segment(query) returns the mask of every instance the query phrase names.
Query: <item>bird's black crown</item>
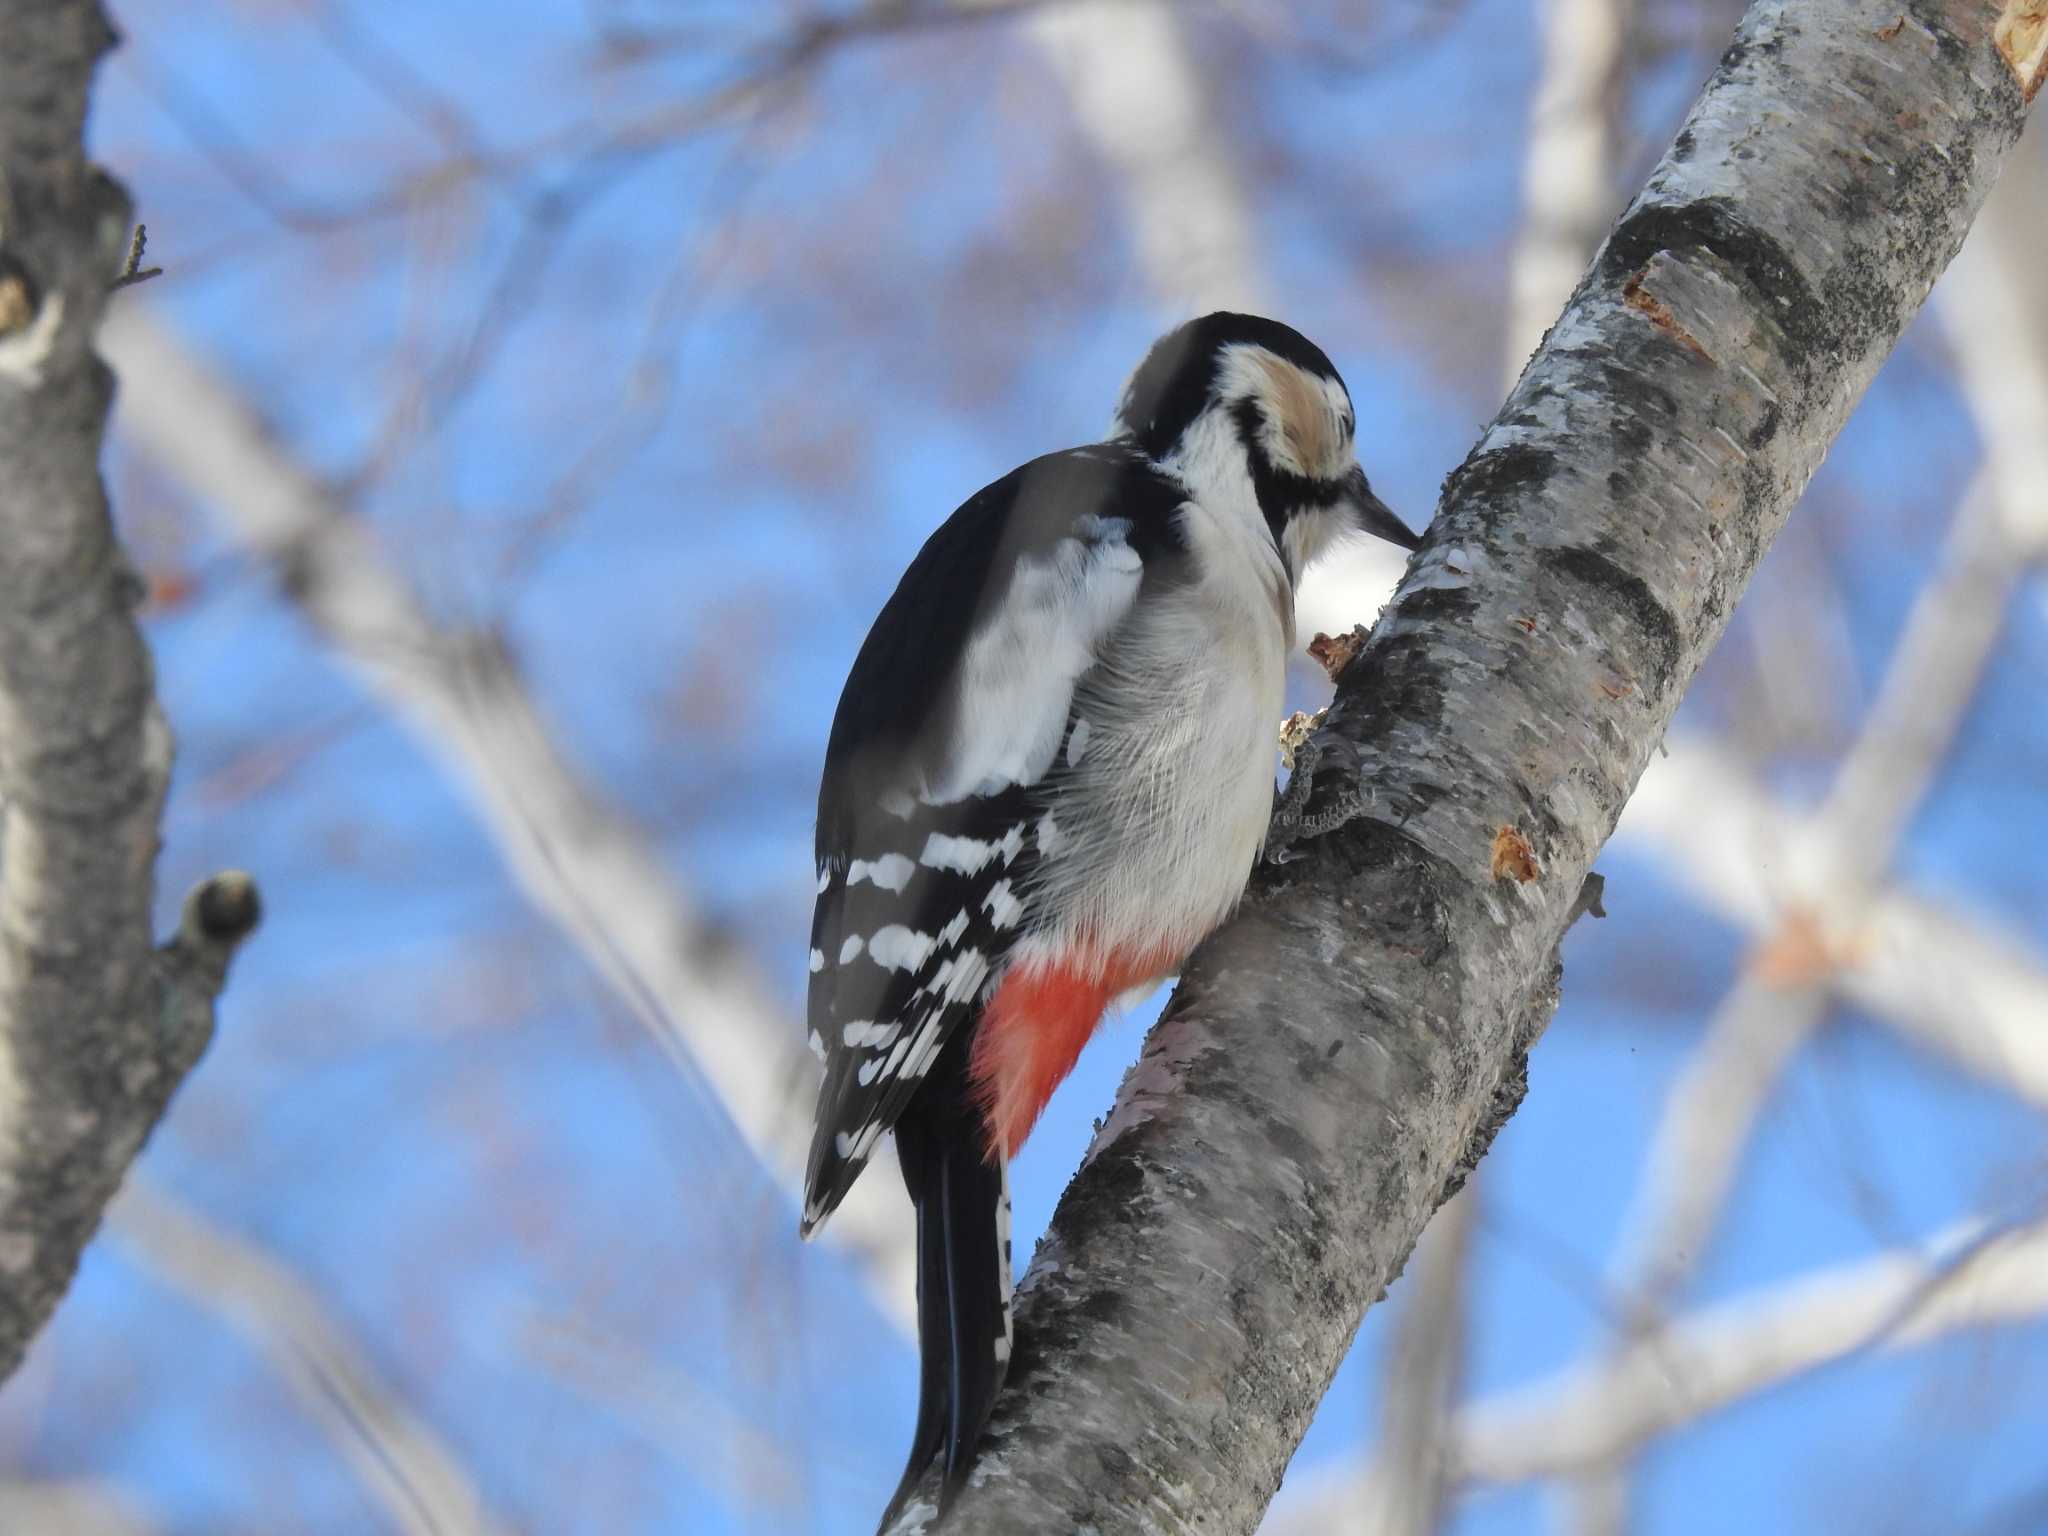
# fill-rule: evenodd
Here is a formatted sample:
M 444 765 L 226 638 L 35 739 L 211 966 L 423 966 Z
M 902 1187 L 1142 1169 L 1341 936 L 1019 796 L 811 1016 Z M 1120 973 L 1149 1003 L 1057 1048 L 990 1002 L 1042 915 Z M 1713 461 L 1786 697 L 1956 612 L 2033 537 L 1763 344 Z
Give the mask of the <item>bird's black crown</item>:
M 1263 317 L 1231 312 L 1216 312 L 1185 323 L 1159 340 L 1130 379 L 1118 411 L 1118 421 L 1148 458 L 1164 458 L 1211 401 L 1225 350 L 1234 345 L 1255 344 L 1315 376 L 1343 382 L 1331 361 L 1321 349 L 1287 325 Z

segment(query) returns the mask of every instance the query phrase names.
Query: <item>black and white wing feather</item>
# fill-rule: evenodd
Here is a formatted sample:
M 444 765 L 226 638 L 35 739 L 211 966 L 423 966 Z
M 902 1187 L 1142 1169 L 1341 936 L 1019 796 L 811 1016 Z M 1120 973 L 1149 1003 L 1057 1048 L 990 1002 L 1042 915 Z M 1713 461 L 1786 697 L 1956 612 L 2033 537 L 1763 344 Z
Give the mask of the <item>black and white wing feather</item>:
M 1043 852 L 1041 823 L 1069 726 L 1074 688 L 1138 598 L 1180 555 L 1175 517 L 1185 494 L 1134 452 L 1108 445 L 1042 457 L 970 498 L 927 542 L 877 619 L 854 664 L 830 733 L 817 822 L 818 896 L 810 951 L 809 1030 L 826 1069 L 807 1177 L 805 1232 L 826 1218 L 1000 976 L 1008 951 L 1030 925 L 1031 870 Z

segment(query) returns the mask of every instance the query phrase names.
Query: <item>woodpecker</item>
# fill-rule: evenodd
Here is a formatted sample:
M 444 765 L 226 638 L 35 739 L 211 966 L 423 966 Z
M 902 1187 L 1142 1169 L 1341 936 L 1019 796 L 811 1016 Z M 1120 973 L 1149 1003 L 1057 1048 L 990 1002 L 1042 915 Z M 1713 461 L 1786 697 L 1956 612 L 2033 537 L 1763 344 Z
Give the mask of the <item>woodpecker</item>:
M 1354 453 L 1354 406 L 1329 357 L 1291 328 L 1266 318 L 1218 312 L 1182 325 L 1155 344 L 1126 384 L 1107 441 L 1038 457 L 974 495 L 937 529 L 908 568 L 859 650 L 831 727 L 819 800 L 808 1003 L 810 1043 L 824 1063 L 801 1227 L 808 1238 L 832 1212 L 889 1130 L 916 1216 L 921 1396 L 910 1459 L 884 1525 L 942 1451 L 946 1503 L 963 1483 L 1012 1350 L 1008 1165 L 1114 998 L 1167 977 L 1240 900 L 1268 828 L 1296 583 L 1306 567 L 1345 534 L 1367 533 L 1413 550 L 1420 541 L 1373 493 Z

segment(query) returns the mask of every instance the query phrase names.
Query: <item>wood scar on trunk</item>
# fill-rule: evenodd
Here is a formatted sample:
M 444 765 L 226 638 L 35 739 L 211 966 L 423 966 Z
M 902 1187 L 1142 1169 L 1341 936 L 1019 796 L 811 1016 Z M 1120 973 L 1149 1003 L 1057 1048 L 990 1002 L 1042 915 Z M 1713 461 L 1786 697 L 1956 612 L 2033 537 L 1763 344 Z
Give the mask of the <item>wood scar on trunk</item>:
M 1669 306 L 1648 291 L 1643 282 L 1649 268 L 1645 267 L 1632 275 L 1622 289 L 1622 301 L 1631 308 L 1645 315 L 1651 323 L 1700 359 L 1711 364 L 1714 360 L 1697 339 L 1684 329 Z
M 2048 0 L 2008 0 L 1993 30 L 1994 45 L 2013 72 L 2026 100 L 2031 102 L 2048 76 Z
M 1491 875 L 1495 881 L 1510 879 L 1526 884 L 1539 878 L 1541 871 L 1528 838 L 1516 828 L 1504 824 L 1499 827 L 1493 840 L 1491 852 Z

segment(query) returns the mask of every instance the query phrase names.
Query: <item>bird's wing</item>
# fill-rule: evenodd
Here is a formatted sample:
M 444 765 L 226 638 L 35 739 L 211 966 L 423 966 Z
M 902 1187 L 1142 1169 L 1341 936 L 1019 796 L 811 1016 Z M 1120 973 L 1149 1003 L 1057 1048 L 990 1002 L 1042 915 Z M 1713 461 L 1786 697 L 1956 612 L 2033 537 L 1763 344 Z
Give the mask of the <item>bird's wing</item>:
M 1103 446 L 1039 458 L 974 496 L 937 530 L 907 571 L 861 648 L 834 719 L 820 798 L 808 1024 L 826 1070 L 808 1168 L 804 1231 L 828 1216 L 966 1020 L 973 1017 L 1027 919 L 1028 873 L 1037 856 L 1043 789 L 1066 739 L 1074 687 L 1131 607 L 1148 572 L 1178 548 L 1179 489 L 1129 450 Z

